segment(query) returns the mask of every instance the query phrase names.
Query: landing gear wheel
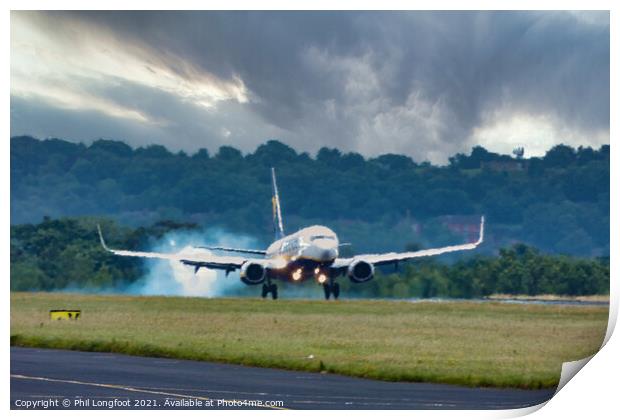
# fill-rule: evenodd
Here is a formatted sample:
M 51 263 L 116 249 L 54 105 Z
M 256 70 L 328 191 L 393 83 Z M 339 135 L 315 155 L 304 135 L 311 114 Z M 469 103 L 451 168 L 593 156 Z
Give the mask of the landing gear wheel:
M 278 289 L 276 284 L 273 284 L 269 286 L 271 290 L 270 290 L 272 297 L 273 300 L 276 300 L 278 297 Z
M 338 299 L 340 291 L 339 283 L 333 283 L 332 287 L 331 285 L 332 292 L 334 299 Z
M 266 298 L 267 295 L 270 291 L 270 286 L 266 284 L 263 284 L 262 287 L 261 297 L 264 298 Z
M 325 282 L 323 285 L 325 297 L 326 300 L 329 300 L 331 292 L 331 288 L 328 282 Z

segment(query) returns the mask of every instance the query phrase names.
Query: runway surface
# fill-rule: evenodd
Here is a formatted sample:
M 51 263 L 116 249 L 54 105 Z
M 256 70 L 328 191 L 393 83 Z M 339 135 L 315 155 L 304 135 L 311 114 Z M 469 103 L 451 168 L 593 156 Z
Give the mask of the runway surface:
M 37 408 L 80 408 L 84 409 L 133 408 L 143 409 L 188 408 L 196 409 L 215 408 L 256 408 L 256 404 L 262 404 L 261 409 L 501 409 L 526 407 L 538 404 L 551 398 L 555 390 L 541 390 L 531 391 L 511 389 L 475 388 L 423 383 L 398 383 L 361 379 L 329 374 L 309 373 L 172 359 L 137 357 L 117 354 L 11 347 L 11 409 L 32 408 L 32 404 L 38 404 Z

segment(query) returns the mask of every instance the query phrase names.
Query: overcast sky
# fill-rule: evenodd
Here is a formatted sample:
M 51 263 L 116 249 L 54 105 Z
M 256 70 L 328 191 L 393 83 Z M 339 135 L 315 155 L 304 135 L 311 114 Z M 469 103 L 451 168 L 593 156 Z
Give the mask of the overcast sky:
M 516 146 L 525 146 L 526 155 L 539 155 L 556 143 L 598 146 L 609 143 L 609 14 L 605 12 L 251 12 L 11 12 L 11 135 L 31 134 L 40 138 L 55 137 L 88 143 L 99 138 L 121 139 L 132 145 L 163 144 L 172 150 L 192 152 L 204 147 L 215 153 L 220 145 L 229 144 L 249 153 L 267 139 L 278 139 L 301 151 L 315 152 L 324 145 L 371 156 L 387 153 L 404 153 L 419 161 L 446 162 L 448 157 L 480 144 L 494 151 L 509 153 Z

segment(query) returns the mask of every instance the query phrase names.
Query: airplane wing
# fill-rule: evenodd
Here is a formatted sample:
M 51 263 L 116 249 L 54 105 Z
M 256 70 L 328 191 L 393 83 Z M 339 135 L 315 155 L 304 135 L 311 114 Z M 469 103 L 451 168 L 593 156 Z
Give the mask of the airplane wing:
M 217 246 L 196 246 L 195 248 L 221 251 L 241 253 L 248 254 L 262 255 L 266 255 L 266 251 L 262 250 L 242 249 Z
M 126 250 L 118 250 L 109 248 L 106 244 L 103 237 L 100 226 L 97 225 L 100 241 L 104 249 L 116 255 L 123 256 L 148 258 L 163 259 L 174 261 L 178 261 L 186 265 L 195 267 L 196 272 L 201 267 L 213 269 L 218 269 L 225 270 L 227 273 L 240 268 L 249 258 L 233 256 L 202 256 L 198 257 L 194 255 L 185 255 L 181 253 L 170 254 L 153 252 L 132 251 Z
M 341 269 L 350 265 L 355 260 L 362 260 L 368 262 L 377 266 L 391 264 L 411 259 L 423 257 L 428 257 L 458 251 L 470 250 L 474 249 L 482 243 L 484 238 L 484 216 L 482 216 L 480 224 L 479 238 L 476 242 L 437 248 L 423 250 L 411 252 L 375 254 L 367 254 L 359 255 L 349 258 L 337 258 L 332 266 L 335 269 Z

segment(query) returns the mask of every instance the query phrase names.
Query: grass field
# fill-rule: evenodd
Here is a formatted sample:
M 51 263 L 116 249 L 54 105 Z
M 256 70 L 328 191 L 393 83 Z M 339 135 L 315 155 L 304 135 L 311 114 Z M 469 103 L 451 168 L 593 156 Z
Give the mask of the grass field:
M 393 381 L 426 381 L 467 385 L 535 388 L 556 386 L 559 378 L 562 362 L 579 359 L 595 353 L 601 345 L 606 330 L 608 307 L 452 302 L 447 303 L 390 301 L 321 301 L 144 297 L 33 293 L 11 293 L 11 345 L 61 348 L 214 361 L 311 371 L 323 371 Z M 49 309 L 82 309 L 82 318 L 78 321 L 49 321 Z

